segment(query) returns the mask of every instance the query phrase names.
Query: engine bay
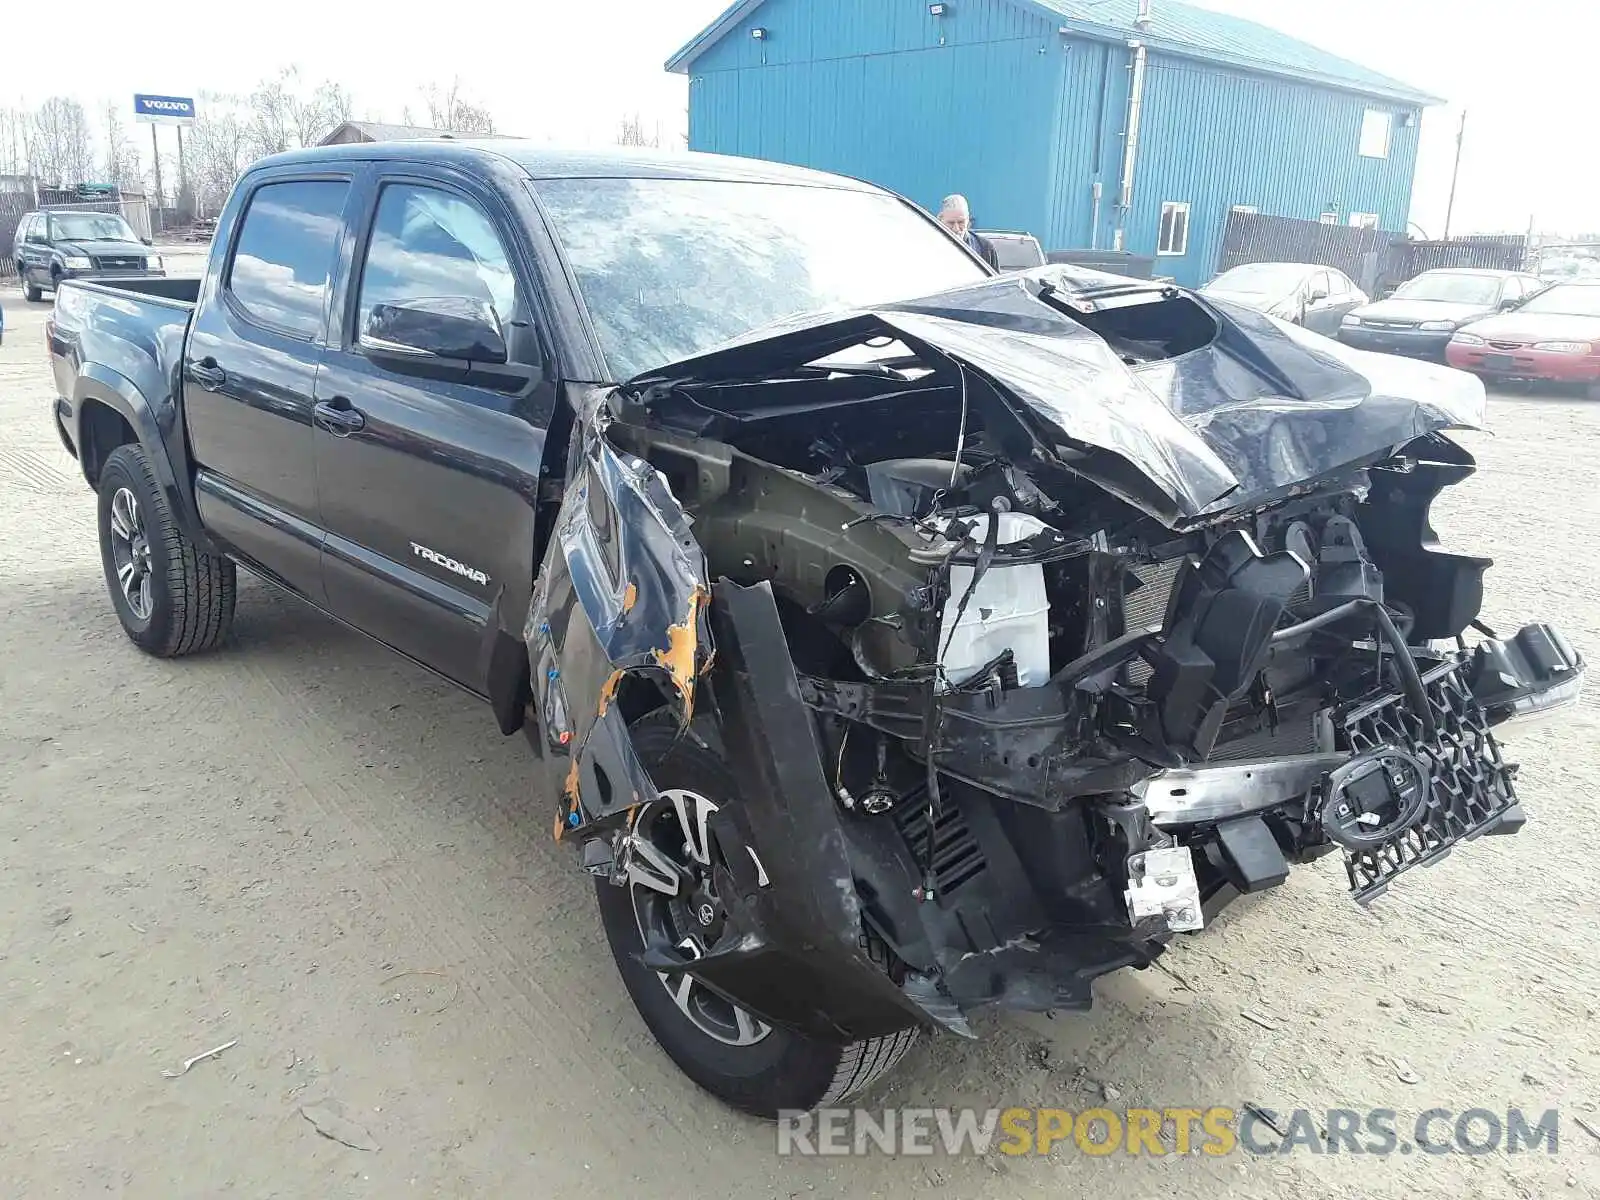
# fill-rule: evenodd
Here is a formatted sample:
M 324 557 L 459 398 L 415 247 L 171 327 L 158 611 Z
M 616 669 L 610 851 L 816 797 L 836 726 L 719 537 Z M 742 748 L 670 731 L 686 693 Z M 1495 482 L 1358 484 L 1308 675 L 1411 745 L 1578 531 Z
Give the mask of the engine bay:
M 1473 459 L 1442 430 L 1466 420 L 1455 396 L 1432 402 L 1374 387 L 1318 347 L 1221 319 L 1195 300 L 1160 293 L 1137 304 L 1019 315 L 1016 285 L 994 283 L 983 304 L 910 306 L 719 351 L 607 394 L 586 455 L 607 467 L 583 487 L 632 490 L 650 513 L 672 512 L 674 612 L 711 600 L 702 667 L 752 773 L 775 770 L 757 822 L 803 827 L 859 913 L 836 917 L 886 949 L 893 982 L 924 1016 L 959 1030 L 975 1006 L 1047 1009 L 1087 1006 L 1089 980 L 1124 965 L 1147 965 L 1175 933 L 1196 930 L 1235 896 L 1281 884 L 1291 865 L 1341 850 L 1352 896 L 1363 903 L 1464 838 L 1521 827 L 1511 765 L 1502 759 L 1490 725 L 1577 682 L 1583 661 L 1552 629 L 1534 625 L 1504 640 L 1480 620 L 1487 559 L 1442 549 L 1428 517 L 1437 495 L 1473 473 Z M 627 879 L 626 783 L 575 757 L 558 826 L 576 828 L 596 873 Z M 733 994 L 759 973 L 753 946 L 688 970 Z M 670 632 L 665 646 L 610 660 L 666 664 L 681 695 L 689 675 Z M 603 726 L 611 696 L 630 696 L 616 670 L 599 692 L 604 746 L 616 747 L 622 726 Z M 561 759 L 565 717 L 547 691 L 545 748 Z M 554 644 L 534 659 L 535 676 L 557 677 Z M 1027 364 L 1048 346 L 1048 376 Z

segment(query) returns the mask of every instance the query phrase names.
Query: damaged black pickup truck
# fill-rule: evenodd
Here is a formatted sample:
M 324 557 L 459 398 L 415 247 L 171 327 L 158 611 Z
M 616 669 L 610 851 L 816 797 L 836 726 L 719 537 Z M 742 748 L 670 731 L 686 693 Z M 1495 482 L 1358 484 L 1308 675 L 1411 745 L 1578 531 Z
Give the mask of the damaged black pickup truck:
M 1487 560 L 1437 545 L 1429 507 L 1474 464 L 1446 432 L 1483 423 L 1482 384 L 1448 368 L 1360 353 L 1261 315 L 1158 285 L 1055 267 L 998 277 L 911 204 L 855 181 L 738 159 L 558 155 L 502 140 L 337 147 L 270 158 L 244 175 L 222 217 L 204 281 L 63 285 L 49 329 L 60 433 L 99 495 L 104 571 L 119 620 L 138 646 L 164 656 L 210 648 L 227 636 L 239 563 L 486 699 L 505 733 L 525 729 L 547 780 L 524 799 L 592 875 L 623 983 L 664 1050 L 696 1081 L 736 1107 L 764 1114 L 844 1100 L 890 1068 L 922 1028 L 967 1033 L 978 1009 L 1083 1009 L 1095 976 L 1152 960 L 1239 894 L 1274 888 L 1294 865 L 1336 853 L 1358 903 L 1478 834 L 1515 832 L 1525 820 L 1495 728 L 1575 701 L 1584 660 L 1548 625 L 1496 633 L 1480 616 Z

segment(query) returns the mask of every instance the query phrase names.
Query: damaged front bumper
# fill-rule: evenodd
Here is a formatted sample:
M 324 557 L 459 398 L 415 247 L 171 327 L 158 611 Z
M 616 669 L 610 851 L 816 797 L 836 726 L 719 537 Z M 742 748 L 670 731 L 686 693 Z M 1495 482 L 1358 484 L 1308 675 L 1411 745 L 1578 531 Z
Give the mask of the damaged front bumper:
M 1516 766 L 1504 759 L 1493 729 L 1536 715 L 1545 716 L 1577 703 L 1585 663 L 1552 627 L 1532 624 L 1505 642 L 1490 638 L 1471 650 L 1454 650 L 1419 664 L 1431 722 L 1423 722 L 1409 698 L 1399 692 L 1371 698 L 1329 714 L 1339 750 L 1162 771 L 1132 789 L 1154 825 L 1194 851 L 1201 900 L 1209 916 L 1235 895 L 1274 887 L 1287 877 L 1290 863 L 1341 849 L 1352 897 L 1364 904 L 1380 896 L 1403 871 L 1438 861 L 1457 844 L 1485 834 L 1515 833 L 1525 821 L 1514 787 Z

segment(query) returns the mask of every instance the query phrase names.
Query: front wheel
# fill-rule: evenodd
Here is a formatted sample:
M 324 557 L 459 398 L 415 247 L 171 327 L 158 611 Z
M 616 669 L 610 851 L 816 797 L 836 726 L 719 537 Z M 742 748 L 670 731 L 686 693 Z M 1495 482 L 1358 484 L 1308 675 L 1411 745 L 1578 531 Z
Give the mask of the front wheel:
M 647 941 L 670 945 L 687 959 L 699 957 L 720 933 L 727 913 L 715 890 L 712 868 L 725 860 L 707 819 L 722 805 L 736 802 L 736 785 L 721 756 L 694 736 L 681 736 L 669 713 L 646 717 L 632 730 L 635 749 L 660 791 L 660 798 L 639 812 L 633 822 L 628 879 L 623 887 L 598 879 L 597 894 L 604 928 L 625 986 L 658 1044 L 693 1081 L 734 1108 L 770 1120 L 785 1112 L 841 1103 L 862 1091 L 896 1064 L 918 1036 L 915 1026 L 886 1036 L 845 1043 L 824 1042 L 771 1025 L 692 980 L 651 970 L 639 960 Z
M 19 274 L 23 280 L 23 293 L 26 301 L 36 303 L 42 298 L 41 289 L 36 285 L 28 281 L 24 272 L 19 265 Z
M 180 530 L 142 448 L 131 444 L 118 447 L 106 459 L 99 474 L 99 529 L 105 578 L 118 619 L 130 639 L 143 650 L 160 657 L 176 657 L 211 649 L 224 640 L 231 626 L 236 600 L 236 574 L 233 562 L 199 548 Z

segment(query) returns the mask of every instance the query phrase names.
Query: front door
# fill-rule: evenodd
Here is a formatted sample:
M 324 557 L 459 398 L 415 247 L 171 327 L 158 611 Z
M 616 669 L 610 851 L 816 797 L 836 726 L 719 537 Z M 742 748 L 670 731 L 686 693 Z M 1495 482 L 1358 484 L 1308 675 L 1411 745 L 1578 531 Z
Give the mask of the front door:
M 499 632 L 519 643 L 532 592 L 535 510 L 554 393 L 539 377 L 527 272 L 508 249 L 507 220 L 494 198 L 464 179 L 458 185 L 395 174 L 380 178 L 363 243 L 358 245 L 342 304 L 343 335 L 329 350 L 316 384 L 315 442 L 319 497 L 326 533 L 323 572 L 330 608 L 336 615 L 470 689 L 484 695 Z M 419 305 L 461 297 L 492 305 L 508 345 L 510 362 L 502 368 L 408 355 L 364 334 L 375 305 Z
M 41 278 L 40 267 L 42 262 L 45 269 L 43 275 L 48 277 L 48 247 L 44 244 L 47 218 L 41 213 L 28 218 L 22 241 L 18 251 L 21 280 L 25 284 L 39 282 Z
M 321 535 L 312 432 L 313 391 L 323 354 L 330 280 L 351 189 L 350 178 L 282 179 L 268 175 L 247 197 L 231 249 L 218 247 L 202 289 L 182 365 L 184 406 L 193 457 L 197 464 L 196 491 L 203 524 L 247 563 L 289 588 L 321 604 Z

